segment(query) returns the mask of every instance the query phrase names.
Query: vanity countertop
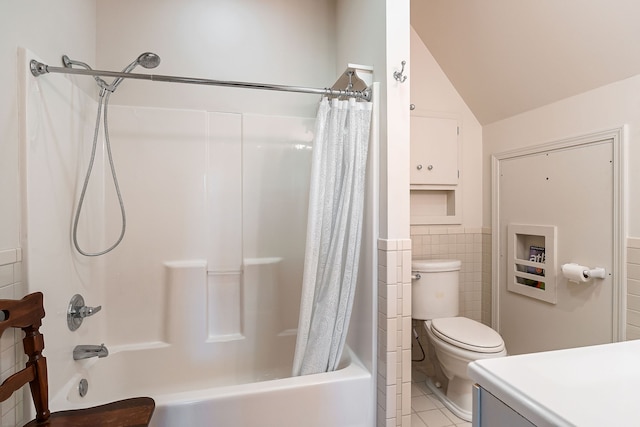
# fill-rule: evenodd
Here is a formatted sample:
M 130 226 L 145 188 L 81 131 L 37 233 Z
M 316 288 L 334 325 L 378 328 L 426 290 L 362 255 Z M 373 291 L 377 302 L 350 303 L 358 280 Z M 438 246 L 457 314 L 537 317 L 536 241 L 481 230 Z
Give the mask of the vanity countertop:
M 469 364 L 468 373 L 475 382 L 537 426 L 570 426 L 591 427 L 640 425 L 640 340 L 617 343 L 481 360 Z

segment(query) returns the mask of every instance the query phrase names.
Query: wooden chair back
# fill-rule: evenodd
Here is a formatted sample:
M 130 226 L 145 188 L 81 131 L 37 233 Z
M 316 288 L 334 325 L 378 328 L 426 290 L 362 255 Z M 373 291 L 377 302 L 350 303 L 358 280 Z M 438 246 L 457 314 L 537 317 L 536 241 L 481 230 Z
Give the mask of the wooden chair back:
M 16 391 L 28 383 L 30 387 L 33 400 L 36 411 L 36 419 L 41 422 L 49 418 L 50 412 L 48 406 L 48 388 L 46 359 L 42 354 L 44 347 L 44 339 L 39 330 L 45 315 L 43 303 L 43 295 L 40 291 L 26 296 L 20 300 L 14 300 L 0 299 L 0 336 L 9 328 L 20 328 L 25 334 L 23 341 L 24 351 L 28 358 L 25 368 L 8 377 L 0 386 L 0 401 L 5 401 Z

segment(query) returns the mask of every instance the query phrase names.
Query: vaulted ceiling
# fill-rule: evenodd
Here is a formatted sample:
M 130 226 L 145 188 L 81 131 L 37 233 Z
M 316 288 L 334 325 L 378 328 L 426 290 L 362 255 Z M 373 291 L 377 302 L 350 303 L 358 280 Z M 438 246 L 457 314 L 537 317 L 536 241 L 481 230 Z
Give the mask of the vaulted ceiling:
M 636 0 L 411 0 L 411 24 L 481 124 L 488 124 L 612 82 L 640 74 L 640 1 Z

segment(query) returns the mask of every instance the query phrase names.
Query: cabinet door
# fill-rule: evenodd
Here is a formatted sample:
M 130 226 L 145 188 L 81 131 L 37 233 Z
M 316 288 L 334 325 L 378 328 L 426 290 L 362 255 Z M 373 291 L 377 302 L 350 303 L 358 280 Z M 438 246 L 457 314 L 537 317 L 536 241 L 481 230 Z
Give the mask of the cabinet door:
M 503 402 L 481 387 L 474 385 L 472 420 L 472 427 L 494 427 L 498 426 L 519 427 L 535 427 L 535 425 L 521 415 Z
M 458 121 L 454 119 L 428 117 L 412 115 L 410 119 L 411 161 L 411 169 L 410 180 L 412 184 L 454 185 L 458 183 Z

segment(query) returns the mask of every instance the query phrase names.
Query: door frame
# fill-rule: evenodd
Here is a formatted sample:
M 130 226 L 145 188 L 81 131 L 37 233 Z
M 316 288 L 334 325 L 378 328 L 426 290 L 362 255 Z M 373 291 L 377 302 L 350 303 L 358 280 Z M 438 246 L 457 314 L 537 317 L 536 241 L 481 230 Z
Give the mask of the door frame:
M 500 319 L 499 306 L 499 289 L 501 276 L 500 265 L 501 255 L 506 256 L 507 248 L 500 248 L 501 235 L 500 224 L 500 190 L 499 186 L 500 168 L 500 162 L 504 160 L 561 149 L 584 146 L 612 139 L 613 159 L 613 268 L 612 274 L 613 280 L 613 324 L 612 336 L 614 341 L 623 341 L 626 336 L 626 300 L 627 295 L 626 272 L 626 232 L 627 228 L 626 217 L 626 147 L 626 125 L 619 127 L 591 133 L 579 136 L 503 152 L 491 155 L 492 174 L 491 179 L 492 213 L 492 272 L 491 299 L 492 327 L 499 332 Z

